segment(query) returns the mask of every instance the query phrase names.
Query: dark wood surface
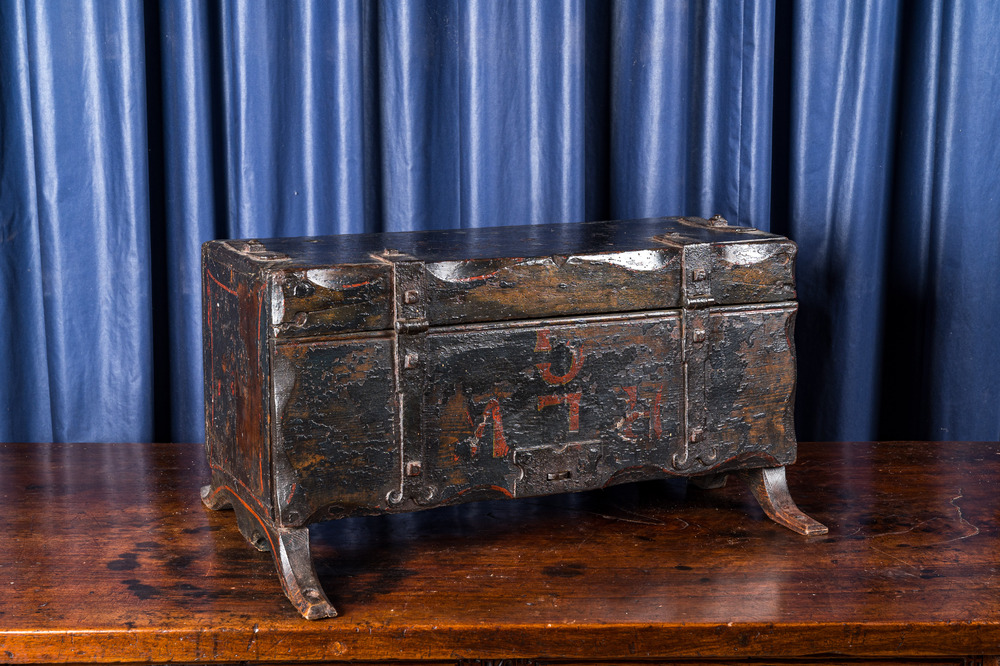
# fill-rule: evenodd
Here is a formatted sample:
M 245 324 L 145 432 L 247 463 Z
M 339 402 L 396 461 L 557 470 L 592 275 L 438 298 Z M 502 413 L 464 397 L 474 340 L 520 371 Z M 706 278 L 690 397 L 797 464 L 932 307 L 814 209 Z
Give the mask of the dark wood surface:
M 1000 537 L 997 530 L 1000 445 L 969 443 L 885 443 L 881 444 L 803 444 L 787 478 L 800 507 L 831 528 L 828 535 L 804 538 L 766 520 L 744 485 L 731 482 L 723 489 L 701 490 L 680 480 L 646 482 L 583 494 L 463 505 L 412 514 L 340 520 L 312 528 L 317 571 L 341 617 L 317 622 L 304 621 L 283 596 L 269 555 L 248 547 L 230 515 L 205 510 L 197 492 L 208 476 L 200 445 L 0 445 L 0 662 L 330 661 L 500 659 L 632 660 L 893 658 L 1000 654 Z
M 784 237 L 728 224 L 716 218 L 670 218 L 464 230 L 287 239 L 212 240 L 203 245 L 203 316 L 206 446 L 212 476 L 203 493 L 212 509 L 234 508 L 242 534 L 257 548 L 271 550 L 288 599 L 310 620 L 336 615 L 311 564 L 308 526 L 328 519 L 409 512 L 486 499 L 539 497 L 636 481 L 781 467 L 795 458 L 793 411 L 795 380 L 795 244 Z M 767 481 L 751 484 L 769 516 L 802 534 L 826 531 L 795 507 L 779 470 Z

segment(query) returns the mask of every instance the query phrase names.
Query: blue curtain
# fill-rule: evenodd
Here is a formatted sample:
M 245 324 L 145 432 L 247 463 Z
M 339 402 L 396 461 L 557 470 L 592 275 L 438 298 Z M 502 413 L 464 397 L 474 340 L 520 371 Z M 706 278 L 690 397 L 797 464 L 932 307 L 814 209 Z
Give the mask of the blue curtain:
M 264 2 L 9 0 L 0 8 L 0 441 L 111 441 L 202 440 L 199 244 L 208 239 L 482 226 L 684 214 L 713 215 L 787 234 L 800 244 L 799 393 L 798 426 L 800 439 L 1000 439 L 1000 225 L 991 215 L 1000 187 L 1000 6 L 991 2 L 807 1 L 469 1 L 465 0 Z

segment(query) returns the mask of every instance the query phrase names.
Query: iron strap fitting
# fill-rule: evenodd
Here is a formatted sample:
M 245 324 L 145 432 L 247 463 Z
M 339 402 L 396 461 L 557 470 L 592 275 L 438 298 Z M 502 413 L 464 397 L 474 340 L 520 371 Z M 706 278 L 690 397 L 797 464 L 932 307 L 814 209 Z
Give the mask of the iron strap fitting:
M 427 313 L 426 273 L 424 263 L 406 255 L 389 255 L 393 276 L 393 339 L 396 391 L 400 476 L 399 488 L 388 493 L 387 501 L 396 507 L 408 499 L 420 504 L 426 504 L 434 500 L 435 490 L 424 482 L 423 462 L 425 451 L 423 415 L 427 378 L 426 335 L 429 327 Z
M 684 393 L 684 433 L 680 451 L 674 454 L 671 461 L 674 468 L 679 471 L 693 470 L 697 462 L 699 467 L 710 467 L 718 458 L 718 448 L 707 428 L 708 407 L 707 396 L 709 364 L 711 308 L 715 303 L 711 290 L 712 253 L 710 244 L 683 245 L 681 266 L 682 318 L 682 346 Z

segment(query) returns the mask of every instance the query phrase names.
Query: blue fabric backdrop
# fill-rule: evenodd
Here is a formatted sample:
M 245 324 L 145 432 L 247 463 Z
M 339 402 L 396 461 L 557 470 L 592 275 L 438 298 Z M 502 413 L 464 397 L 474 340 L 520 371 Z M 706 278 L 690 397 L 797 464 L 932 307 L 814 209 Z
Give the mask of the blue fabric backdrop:
M 995 218 L 1000 171 L 1000 2 L 705 1 L 527 2 L 436 0 L 380 2 L 8 1 L 0 7 L 0 441 L 202 439 L 199 244 L 207 239 L 554 222 L 679 214 L 712 215 L 788 234 L 800 244 L 799 434 L 802 439 L 1000 439 L 1000 225 Z

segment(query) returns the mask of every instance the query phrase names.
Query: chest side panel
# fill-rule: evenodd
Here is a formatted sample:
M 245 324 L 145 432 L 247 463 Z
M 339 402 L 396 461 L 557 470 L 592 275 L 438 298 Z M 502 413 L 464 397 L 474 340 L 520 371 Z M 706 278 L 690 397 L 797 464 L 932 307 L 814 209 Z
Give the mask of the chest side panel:
M 424 426 L 427 433 L 423 479 L 436 503 L 484 495 L 529 496 L 598 487 L 631 470 L 663 469 L 670 465 L 670 448 L 662 442 L 677 442 L 682 435 L 683 394 L 680 317 L 676 310 L 626 318 L 589 318 L 577 321 L 432 330 L 426 344 L 432 363 L 428 373 Z
M 400 483 L 399 450 L 395 435 L 396 406 L 392 340 L 388 334 L 362 338 L 276 345 L 274 355 L 274 385 L 276 423 L 275 466 L 278 506 L 284 523 L 292 524 L 356 513 L 372 513 L 384 507 L 387 493 Z
M 743 243 L 728 243 L 713 245 L 710 249 L 710 293 L 715 303 L 722 305 L 731 305 L 790 301 L 796 298 L 794 271 L 797 248 L 794 242 L 781 238 Z
M 796 451 L 793 415 L 796 374 L 793 335 L 795 302 L 758 306 L 714 308 L 696 313 L 689 319 L 687 335 L 688 437 L 682 450 L 675 459 L 675 469 L 689 473 L 701 473 L 753 462 L 762 466 L 784 465 L 794 462 Z
M 268 431 L 270 417 L 266 389 L 269 371 L 267 339 L 266 281 L 255 274 L 239 270 L 207 253 L 203 263 L 203 318 L 206 430 L 206 453 L 211 467 L 226 474 L 242 496 L 270 511 L 272 492 Z

